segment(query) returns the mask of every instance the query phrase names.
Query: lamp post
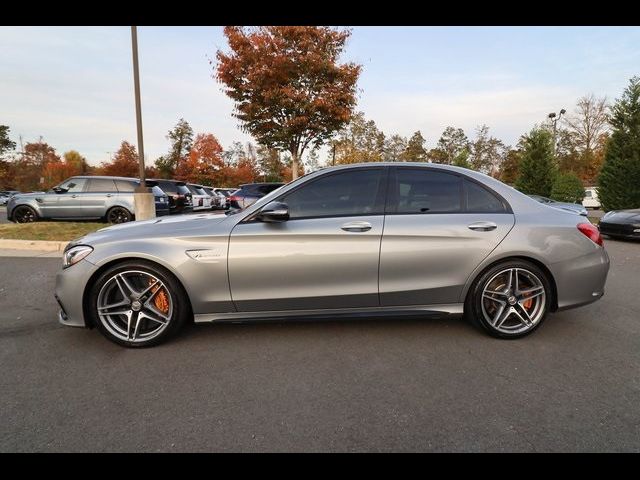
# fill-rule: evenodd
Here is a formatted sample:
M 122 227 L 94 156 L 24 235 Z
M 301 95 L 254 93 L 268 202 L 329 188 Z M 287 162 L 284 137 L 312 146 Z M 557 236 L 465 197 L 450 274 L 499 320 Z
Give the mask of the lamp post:
M 140 184 L 137 188 L 134 194 L 135 212 L 136 220 L 143 220 L 155 217 L 155 208 L 154 197 L 149 188 L 147 188 L 145 178 L 144 155 L 140 92 L 137 38 L 137 26 L 131 26 L 132 48 L 135 99 L 138 147 L 139 163 L 139 172 Z
M 566 113 L 566 109 L 561 109 L 558 115 L 554 112 L 549 113 L 547 117 L 551 120 L 553 127 L 553 155 L 555 159 L 556 153 L 556 144 L 557 126 L 557 122 L 561 119 L 562 115 Z

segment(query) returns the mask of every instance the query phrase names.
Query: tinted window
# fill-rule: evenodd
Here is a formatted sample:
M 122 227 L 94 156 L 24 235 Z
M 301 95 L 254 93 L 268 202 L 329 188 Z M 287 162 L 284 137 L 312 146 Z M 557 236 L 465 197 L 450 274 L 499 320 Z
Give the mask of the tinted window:
M 178 185 L 176 188 L 176 193 L 178 193 L 182 195 L 191 195 L 191 191 L 188 189 L 186 185 Z
M 158 186 L 153 186 L 152 189 L 152 193 L 153 193 L 155 197 L 162 197 L 166 196 L 165 192 Z
M 116 187 L 114 181 L 110 179 L 91 179 L 90 178 L 86 192 L 116 192 Z
M 281 187 L 283 185 L 279 184 L 274 184 L 276 185 L 263 185 L 258 187 L 258 193 L 265 195 L 276 189 Z
M 60 185 L 61 188 L 67 189 L 67 193 L 78 193 L 83 191 L 84 186 L 86 182 L 86 179 L 80 178 L 75 178 L 67 181 Z
M 134 192 L 136 187 L 137 186 L 135 182 L 128 181 L 122 180 L 117 180 L 115 181 L 118 191 L 121 192 Z
M 465 190 L 466 211 L 470 212 L 504 212 L 506 211 L 504 206 L 500 199 L 483 187 L 471 181 L 464 180 Z
M 168 194 L 177 194 L 178 190 L 176 185 L 172 182 L 163 181 L 159 181 L 159 185 L 162 189 L 164 191 Z
M 382 214 L 382 209 L 378 200 L 380 183 L 383 177 L 383 171 L 379 169 L 363 170 L 358 170 L 329 175 L 323 177 L 299 188 L 293 192 L 284 196 L 281 200 L 288 204 L 289 208 L 290 218 L 324 217 L 333 216 L 367 215 Z
M 396 173 L 396 184 L 397 204 L 391 206 L 390 211 L 400 213 L 449 213 L 462 211 L 461 198 L 461 190 L 462 182 L 460 177 L 445 173 L 422 169 L 398 169 Z

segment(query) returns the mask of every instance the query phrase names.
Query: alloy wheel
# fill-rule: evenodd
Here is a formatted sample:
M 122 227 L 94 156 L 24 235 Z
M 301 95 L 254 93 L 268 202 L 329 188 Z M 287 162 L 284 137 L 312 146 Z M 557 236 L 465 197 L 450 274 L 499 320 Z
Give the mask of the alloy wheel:
M 15 211 L 13 216 L 17 223 L 29 223 L 34 222 L 38 219 L 35 213 L 30 207 L 23 206 L 17 207 Z
M 171 320 L 174 308 L 173 297 L 163 281 L 148 272 L 137 270 L 129 270 L 114 274 L 104 284 L 100 290 L 97 300 L 97 311 L 100 321 L 109 332 L 120 340 L 133 343 L 143 343 L 157 337 L 167 328 Z
M 113 209 L 109 211 L 108 217 L 108 221 L 113 224 L 117 224 L 124 223 L 130 221 L 131 217 L 128 211 L 123 208 L 113 208 Z
M 482 292 L 481 307 L 485 321 L 496 331 L 506 334 L 518 334 L 526 332 L 534 328 L 544 316 L 546 306 L 546 292 L 544 284 L 536 274 L 524 268 L 507 268 L 492 276 L 486 284 Z

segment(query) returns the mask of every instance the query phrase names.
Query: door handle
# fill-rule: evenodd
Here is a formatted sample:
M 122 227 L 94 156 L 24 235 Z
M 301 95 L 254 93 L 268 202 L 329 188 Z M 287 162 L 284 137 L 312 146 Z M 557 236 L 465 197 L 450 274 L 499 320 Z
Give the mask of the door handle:
M 493 222 L 487 221 L 479 221 L 468 225 L 468 228 L 475 231 L 489 231 L 494 230 L 497 228 L 497 224 Z
M 108 198 L 112 197 L 112 194 L 106 194 L 107 199 Z
M 71 195 L 71 198 L 77 198 L 77 196 L 78 195 L 75 194 Z
M 350 222 L 342 225 L 341 228 L 342 230 L 352 232 L 364 232 L 370 230 L 372 227 L 369 222 L 361 221 L 353 221 L 355 222 Z

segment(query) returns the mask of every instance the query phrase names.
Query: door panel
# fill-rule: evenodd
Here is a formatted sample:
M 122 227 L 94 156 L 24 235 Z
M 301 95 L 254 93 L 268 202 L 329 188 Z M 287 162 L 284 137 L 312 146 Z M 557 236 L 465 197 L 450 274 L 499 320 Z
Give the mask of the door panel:
M 368 307 L 378 306 L 378 263 L 381 237 L 384 219 L 384 215 L 329 218 L 301 219 L 278 223 L 256 222 L 236 225 L 231 235 L 228 262 L 230 284 L 233 301 L 239 311 L 282 310 Z M 372 227 L 364 226 L 361 222 L 369 223 Z
M 500 242 L 514 225 L 514 215 L 507 213 L 492 213 L 468 214 L 390 215 L 386 217 L 384 235 L 381 245 L 380 268 L 380 298 L 382 306 L 451 303 L 459 303 L 462 290 L 471 272 Z M 496 225 L 496 229 L 484 229 L 474 230 L 467 227 L 480 222 L 491 222 Z
M 82 192 L 84 191 L 86 184 L 86 179 L 80 178 L 73 178 L 60 185 L 63 187 L 69 189 L 64 193 L 57 194 L 57 201 L 56 206 L 52 208 L 52 217 L 68 218 L 83 217 L 83 212 L 81 207 L 82 203 Z

